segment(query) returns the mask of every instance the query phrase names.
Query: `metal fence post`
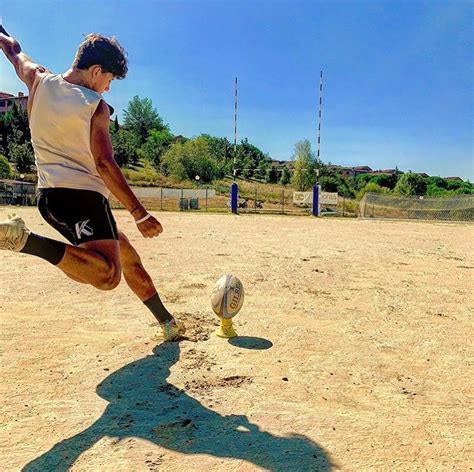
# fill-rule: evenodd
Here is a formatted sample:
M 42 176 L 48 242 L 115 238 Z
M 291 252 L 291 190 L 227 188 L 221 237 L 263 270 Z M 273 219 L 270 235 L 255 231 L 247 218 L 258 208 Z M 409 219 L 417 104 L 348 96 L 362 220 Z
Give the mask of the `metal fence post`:
M 282 193 L 282 214 L 284 214 L 284 206 L 285 196 L 285 192 L 283 188 Z
M 205 207 L 206 209 L 206 213 L 208 210 L 208 189 L 206 186 L 206 198 L 205 196 L 206 202 Z
M 254 212 L 257 213 L 257 200 L 258 192 L 257 194 L 257 189 L 255 186 L 255 193 L 254 208 Z
M 160 203 L 161 211 L 163 211 L 163 189 L 161 186 L 160 191 L 161 189 Z

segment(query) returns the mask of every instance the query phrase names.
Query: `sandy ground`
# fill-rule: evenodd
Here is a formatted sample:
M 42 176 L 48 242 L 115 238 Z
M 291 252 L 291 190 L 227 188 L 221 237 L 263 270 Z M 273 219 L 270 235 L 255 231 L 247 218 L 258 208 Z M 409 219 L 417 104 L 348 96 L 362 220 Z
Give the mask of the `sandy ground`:
M 151 341 L 153 318 L 123 282 L 114 292 L 101 292 L 73 282 L 39 258 L 1 251 L 0 255 L 1 371 L 0 399 L 0 471 L 256 471 L 473 470 L 473 331 L 472 327 L 474 267 L 474 225 L 251 215 L 244 216 L 176 213 L 156 213 L 166 229 L 157 240 L 142 239 L 126 212 L 116 211 L 117 222 L 136 245 L 165 302 L 187 325 L 193 340 L 164 344 Z M 242 279 L 247 293 L 243 308 L 234 321 L 240 337 L 230 342 L 212 335 L 217 322 L 210 308 L 210 294 L 215 281 L 223 274 L 232 272 Z M 34 208 L 16 210 L 34 231 L 55 236 Z M 0 220 L 9 210 L 0 206 Z

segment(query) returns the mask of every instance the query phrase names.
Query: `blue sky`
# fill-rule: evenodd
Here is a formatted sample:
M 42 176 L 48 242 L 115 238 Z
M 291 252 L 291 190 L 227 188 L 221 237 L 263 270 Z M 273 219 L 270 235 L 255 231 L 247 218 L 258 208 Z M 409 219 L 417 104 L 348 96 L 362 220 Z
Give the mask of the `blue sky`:
M 96 31 L 116 36 L 128 52 L 130 73 L 124 81 L 116 81 L 106 98 L 116 109 L 121 120 L 122 111 L 133 96 L 149 97 L 173 133 L 189 136 L 205 133 L 233 139 L 234 77 L 239 79 L 238 139 L 246 137 L 274 159 L 290 160 L 297 140 L 309 139 L 316 151 L 320 69 L 324 74 L 323 113 L 321 155 L 323 161 L 346 165 L 368 165 L 374 169 L 395 167 L 442 176 L 457 176 L 474 181 L 473 116 L 474 99 L 473 52 L 473 2 L 466 0 L 432 1 L 406 0 L 285 1 L 281 0 L 234 1 L 170 0 L 166 1 L 0 0 L 0 12 L 5 26 L 33 59 L 58 73 L 67 69 L 84 34 Z M 15 93 L 24 89 L 6 59 L 0 59 L 0 90 Z

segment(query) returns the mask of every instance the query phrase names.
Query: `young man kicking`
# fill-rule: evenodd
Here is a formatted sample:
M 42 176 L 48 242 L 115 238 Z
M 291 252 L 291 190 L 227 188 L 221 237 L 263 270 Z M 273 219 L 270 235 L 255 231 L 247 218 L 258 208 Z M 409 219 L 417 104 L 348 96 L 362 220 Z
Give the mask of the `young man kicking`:
M 56 266 L 75 281 L 88 284 L 102 290 L 111 290 L 119 284 L 122 272 L 129 287 L 144 303 L 160 323 L 166 341 L 177 340 L 185 331 L 184 325 L 176 321 L 162 303 L 150 277 L 144 268 L 139 256 L 126 236 L 118 230 L 109 206 L 108 198 L 111 192 L 132 215 L 139 231 L 146 238 L 157 237 L 162 231 L 162 225 L 144 207 L 132 192 L 114 158 L 109 131 L 110 111 L 101 94 L 108 91 L 112 80 L 125 78 L 128 68 L 125 52 L 116 39 L 90 33 L 80 45 L 71 68 L 61 75 L 52 74 L 44 67 L 33 62 L 21 49 L 19 43 L 0 26 L 0 47 L 29 91 L 27 110 L 38 175 L 38 208 L 44 219 L 72 244 L 67 244 L 32 233 L 21 218 L 16 217 L 0 222 L 0 248 L 37 256 Z

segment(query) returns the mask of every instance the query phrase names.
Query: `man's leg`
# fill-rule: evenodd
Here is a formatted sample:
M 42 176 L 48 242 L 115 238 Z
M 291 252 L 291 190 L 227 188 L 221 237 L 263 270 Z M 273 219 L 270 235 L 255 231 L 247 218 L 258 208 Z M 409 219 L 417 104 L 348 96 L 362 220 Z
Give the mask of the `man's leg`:
M 77 247 L 32 233 L 26 227 L 20 218 L 17 217 L 0 222 L 0 248 L 37 256 L 49 262 L 68 274 L 99 289 L 111 289 L 117 286 L 120 280 L 121 272 L 119 250 L 119 244 L 117 240 L 108 240 L 92 241 Z
M 154 298 L 158 299 L 158 305 L 155 310 L 151 310 L 159 322 L 169 321 L 173 319 L 172 315 L 164 306 L 159 299 L 156 289 L 151 278 L 145 269 L 143 265 L 140 257 L 124 233 L 119 230 L 120 253 L 122 268 L 124 277 L 129 287 L 145 305 L 151 304 Z
M 119 243 L 117 240 L 100 240 L 84 243 L 77 247 L 70 245 L 66 245 L 65 255 L 57 266 L 61 270 L 72 279 L 78 282 L 90 284 L 99 289 L 106 290 L 110 290 L 116 287 L 120 283 L 121 275 L 121 269 Z
M 147 307 L 155 317 L 163 328 L 165 340 L 172 340 L 176 339 L 185 332 L 185 328 L 183 324 L 177 322 L 169 311 L 163 305 L 151 278 L 143 266 L 140 257 L 124 233 L 119 230 L 120 252 L 122 268 L 124 277 L 129 287 Z

